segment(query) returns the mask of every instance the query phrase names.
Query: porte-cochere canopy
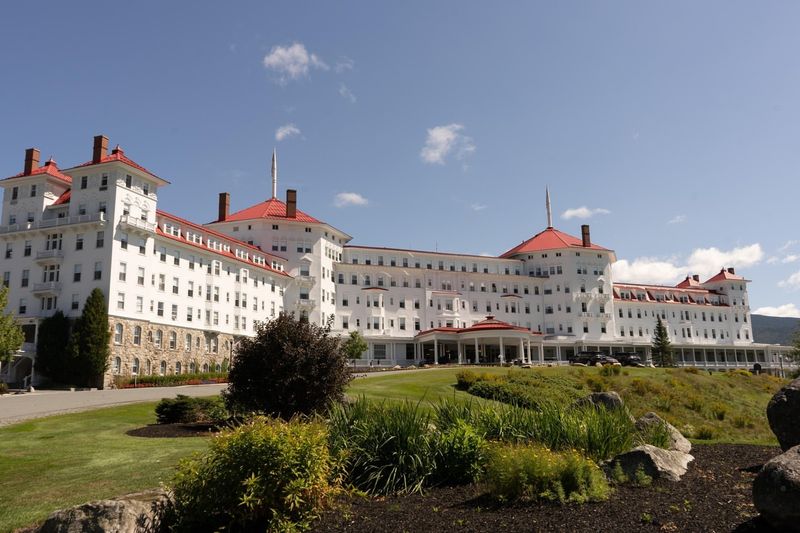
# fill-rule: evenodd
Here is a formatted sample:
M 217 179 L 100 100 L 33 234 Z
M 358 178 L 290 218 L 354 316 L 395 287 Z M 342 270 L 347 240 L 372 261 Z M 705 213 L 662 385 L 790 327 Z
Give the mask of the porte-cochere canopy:
M 542 341 L 542 334 L 498 320 L 490 314 L 483 320 L 471 326 L 462 328 L 450 327 L 439 327 L 423 331 L 416 335 L 415 341 L 421 348 L 422 360 L 432 360 L 433 364 L 446 363 L 501 363 L 518 360 L 528 364 L 537 359 Z

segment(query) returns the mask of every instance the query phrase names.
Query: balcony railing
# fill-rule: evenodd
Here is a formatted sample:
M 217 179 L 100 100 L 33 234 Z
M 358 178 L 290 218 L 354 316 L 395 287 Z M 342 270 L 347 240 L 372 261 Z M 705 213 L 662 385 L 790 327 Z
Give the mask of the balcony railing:
M 63 259 L 64 255 L 63 250 L 53 249 L 47 250 L 37 251 L 36 256 L 37 261 L 57 259 Z
M 89 215 L 80 215 L 35 221 L 3 226 L 0 226 L 0 234 L 40 229 L 47 229 L 77 224 L 82 224 L 98 222 L 105 222 L 105 213 L 101 212 Z
M 60 282 L 45 282 L 43 283 L 38 283 L 34 284 L 32 292 L 35 294 L 55 294 L 60 293 L 62 286 Z
M 315 300 L 311 299 L 297 299 L 295 303 L 297 307 L 308 308 L 313 308 L 315 305 Z
M 129 215 L 122 215 L 120 218 L 120 224 L 129 228 L 141 230 L 146 232 L 153 233 L 156 231 L 156 224 L 140 218 L 134 217 L 128 214 Z
M 313 286 L 316 281 L 316 280 L 315 276 L 301 274 L 295 277 L 296 282 L 300 284 L 305 285 Z

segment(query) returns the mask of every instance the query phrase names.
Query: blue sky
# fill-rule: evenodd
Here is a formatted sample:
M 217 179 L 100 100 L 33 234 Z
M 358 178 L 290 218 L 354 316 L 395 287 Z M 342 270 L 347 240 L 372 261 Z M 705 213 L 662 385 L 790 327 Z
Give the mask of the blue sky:
M 787 2 L 182 2 L 137 2 L 135 7 L 114 7 L 106 2 L 30 2 L 4 5 L 0 26 L 0 163 L 5 176 L 21 171 L 24 149 L 33 145 L 65 167 L 90 159 L 92 135 L 104 133 L 128 155 L 173 183 L 160 194 L 161 208 L 202 223 L 215 217 L 217 192 L 230 191 L 234 210 L 270 196 L 269 160 L 274 146 L 279 150 L 279 189 L 297 188 L 300 208 L 353 235 L 355 243 L 497 255 L 545 227 L 544 185 L 551 187 L 557 228 L 578 235 L 580 223 L 591 223 L 593 240 L 618 252 L 617 279 L 672 283 L 693 272 L 708 275 L 731 264 L 750 280 L 752 309 L 800 316 L 800 238 L 796 221 L 800 143 L 800 4 Z

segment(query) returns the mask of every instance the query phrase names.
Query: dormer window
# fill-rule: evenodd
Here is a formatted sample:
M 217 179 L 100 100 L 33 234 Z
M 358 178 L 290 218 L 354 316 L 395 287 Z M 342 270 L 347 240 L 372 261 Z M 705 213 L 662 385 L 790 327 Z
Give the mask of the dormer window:
M 143 183 L 142 186 L 142 193 L 147 196 L 148 194 L 149 196 L 149 184 L 145 183 Z

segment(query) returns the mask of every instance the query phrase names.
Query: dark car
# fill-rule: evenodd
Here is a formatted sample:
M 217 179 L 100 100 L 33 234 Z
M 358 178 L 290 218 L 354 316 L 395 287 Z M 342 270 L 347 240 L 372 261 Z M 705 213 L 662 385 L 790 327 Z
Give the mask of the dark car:
M 638 353 L 634 352 L 620 352 L 613 354 L 614 358 L 618 360 L 622 366 L 644 367 L 645 365 L 641 357 Z
M 620 364 L 618 360 L 602 352 L 582 351 L 570 359 L 570 364 L 580 364 L 589 366 L 593 366 L 598 364 L 605 365 L 616 365 Z

